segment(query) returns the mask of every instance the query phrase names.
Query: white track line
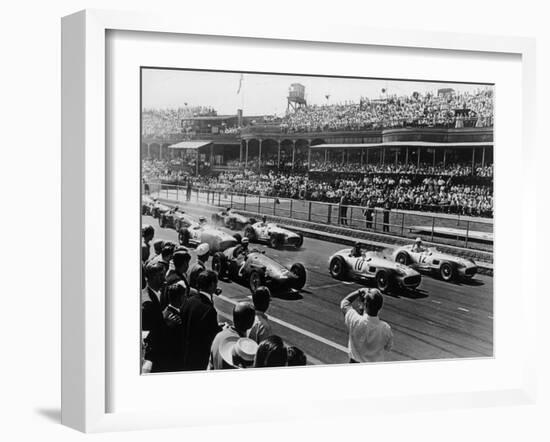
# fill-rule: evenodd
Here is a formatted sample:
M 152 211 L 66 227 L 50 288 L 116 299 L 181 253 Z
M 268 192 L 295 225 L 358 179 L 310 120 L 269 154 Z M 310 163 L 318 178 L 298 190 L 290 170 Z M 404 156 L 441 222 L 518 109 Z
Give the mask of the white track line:
M 469 312 L 469 310 L 461 307 L 458 307 L 457 309 L 464 312 Z
M 348 354 L 348 349 L 341 345 L 320 336 L 296 326 L 286 322 L 273 316 L 269 315 L 269 320 L 273 321 L 273 322 L 292 330 L 301 334 L 345 353 Z M 236 306 L 237 302 L 234 300 L 223 295 L 220 295 L 217 297 Z

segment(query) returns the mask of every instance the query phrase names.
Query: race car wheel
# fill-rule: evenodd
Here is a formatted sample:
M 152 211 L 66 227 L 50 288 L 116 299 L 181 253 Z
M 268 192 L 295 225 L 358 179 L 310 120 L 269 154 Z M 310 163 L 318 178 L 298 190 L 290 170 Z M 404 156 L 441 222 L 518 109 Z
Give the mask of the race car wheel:
M 301 290 L 304 286 L 306 282 L 307 275 L 305 267 L 300 263 L 296 263 L 291 266 L 290 271 L 296 275 L 297 276 L 297 280 L 293 283 L 293 288 L 297 290 Z
M 391 277 L 389 273 L 388 272 L 384 270 L 379 270 L 375 277 L 377 287 L 380 291 L 384 293 L 389 291 L 391 289 L 392 283 Z
M 249 222 L 248 220 L 249 224 L 251 224 L 252 225 L 257 223 L 257 220 L 254 218 L 249 218 Z
M 339 256 L 335 256 L 331 261 L 329 265 L 329 270 L 332 277 L 338 279 L 342 279 L 345 275 L 345 262 L 343 258 Z
M 272 235 L 269 240 L 269 244 L 271 248 L 278 249 L 282 247 L 283 243 L 279 235 Z
M 180 231 L 178 237 L 179 243 L 180 245 L 188 247 L 189 246 L 190 232 L 188 231 L 189 230 L 185 228 L 181 230 Z
M 159 225 L 162 229 L 163 228 L 166 226 L 166 222 L 165 217 L 161 215 L 159 218 Z
M 297 250 L 298 249 L 301 248 L 303 244 L 303 235 L 299 235 L 299 240 L 297 241 L 295 246 Z
M 252 293 L 256 293 L 257 289 L 264 284 L 263 279 L 263 278 L 260 272 L 256 271 L 252 271 L 249 278 L 249 287 Z
M 211 266 L 212 270 L 216 272 L 220 278 L 222 278 L 226 276 L 227 272 L 227 261 L 225 255 L 221 252 L 216 252 L 212 258 L 212 261 Z
M 253 227 L 252 226 L 248 226 L 245 228 L 244 235 L 245 237 L 249 239 L 250 242 L 252 242 L 256 241 L 256 233 Z
M 146 206 L 142 206 L 142 215 L 146 215 L 147 213 Z
M 453 267 L 450 263 L 444 262 L 445 263 L 441 264 L 440 271 L 440 275 L 443 280 L 448 282 L 449 281 L 453 280 L 455 276 L 455 271 Z
M 408 265 L 410 260 L 409 257 L 409 255 L 405 252 L 399 252 L 396 257 L 396 262 L 397 262 L 403 265 Z
M 237 240 L 237 242 L 240 244 L 242 240 L 242 235 L 240 233 L 236 233 L 232 236 Z
M 230 219 L 228 222 L 228 226 L 230 230 L 236 230 L 236 228 L 237 228 L 235 219 Z

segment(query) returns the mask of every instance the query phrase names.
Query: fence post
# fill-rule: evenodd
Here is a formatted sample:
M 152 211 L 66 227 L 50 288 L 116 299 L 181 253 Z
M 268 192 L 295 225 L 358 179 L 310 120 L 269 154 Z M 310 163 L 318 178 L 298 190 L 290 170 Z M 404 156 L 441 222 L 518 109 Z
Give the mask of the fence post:
M 248 195 L 244 194 L 244 199 L 243 210 L 246 210 L 246 196 Z
M 261 214 L 261 195 L 258 195 L 258 211 L 257 209 L 258 214 Z
M 308 221 L 311 221 L 312 202 L 310 200 L 308 203 Z
M 196 202 L 199 202 L 199 193 L 200 189 L 198 187 L 196 190 Z
M 332 204 L 328 204 L 328 209 L 327 224 L 331 225 L 332 208 Z
M 218 194 L 218 206 L 221 206 L 221 191 L 219 191 Z
M 431 240 L 433 243 L 434 233 L 435 221 L 435 217 L 432 217 L 432 223 L 431 236 Z
M 274 197 L 273 200 L 273 216 L 277 215 L 276 214 L 276 206 L 278 198 L 279 197 Z
M 293 199 L 290 199 L 290 206 L 289 213 L 289 217 L 292 218 L 293 206 Z
M 466 249 L 468 247 L 468 243 L 469 231 L 470 222 L 468 219 L 467 224 L 466 234 L 465 241 L 465 245 Z
M 373 230 L 377 231 L 376 230 L 377 219 L 378 209 L 375 208 L 373 211 Z
M 402 212 L 402 220 L 401 231 L 401 235 L 404 236 L 404 228 L 405 218 L 405 214 L 406 213 Z
M 233 208 L 233 193 L 230 193 L 230 207 Z

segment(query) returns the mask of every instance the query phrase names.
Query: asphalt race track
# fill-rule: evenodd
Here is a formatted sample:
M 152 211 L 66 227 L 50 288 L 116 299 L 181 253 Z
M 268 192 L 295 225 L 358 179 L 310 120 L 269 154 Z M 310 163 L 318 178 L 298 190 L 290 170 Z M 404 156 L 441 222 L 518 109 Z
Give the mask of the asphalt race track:
M 469 283 L 447 283 L 430 276 L 424 276 L 420 287 L 414 292 L 403 291 L 384 296 L 384 306 L 379 316 L 391 325 L 394 335 L 394 349 L 387 355 L 387 360 L 443 359 L 469 357 L 491 357 L 493 353 L 493 277 L 478 275 Z M 287 345 L 297 345 L 307 354 L 309 363 L 348 363 L 347 346 L 347 335 L 339 305 L 342 298 L 362 285 L 352 282 L 344 282 L 333 279 L 328 272 L 328 257 L 345 246 L 304 237 L 304 246 L 299 250 L 274 250 L 263 245 L 253 244 L 258 248 L 266 250 L 266 254 L 289 267 L 296 262 L 303 263 L 308 272 L 307 283 L 300 294 L 274 297 L 268 313 L 275 333 L 281 336 Z M 251 298 L 249 289 L 236 283 L 222 282 L 218 285 L 224 292 L 215 300 L 220 322 L 230 321 L 233 303 Z M 154 225 L 156 239 L 170 240 L 177 243 L 176 230 L 159 227 L 158 220 L 143 215 L 141 223 Z M 207 215 L 209 220 L 212 212 L 200 207 L 181 205 L 180 207 L 193 215 Z M 196 261 L 192 250 L 191 266 Z

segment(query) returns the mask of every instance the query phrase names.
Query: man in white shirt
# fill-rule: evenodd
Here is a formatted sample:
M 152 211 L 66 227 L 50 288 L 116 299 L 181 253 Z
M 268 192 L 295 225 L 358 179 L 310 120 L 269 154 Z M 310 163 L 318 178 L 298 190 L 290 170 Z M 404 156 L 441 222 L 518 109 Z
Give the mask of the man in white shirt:
M 393 336 L 390 325 L 379 319 L 378 314 L 383 304 L 383 297 L 379 290 L 362 288 L 346 296 L 341 303 L 341 309 L 345 317 L 345 324 L 349 334 L 348 348 L 349 350 L 350 362 L 377 362 L 385 360 L 385 353 L 390 351 L 393 345 Z M 362 299 L 364 306 L 364 312 L 361 316 L 352 306 L 353 302 L 358 299 Z

